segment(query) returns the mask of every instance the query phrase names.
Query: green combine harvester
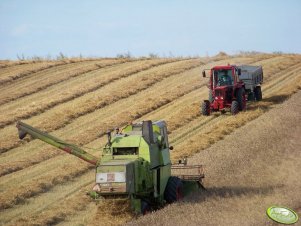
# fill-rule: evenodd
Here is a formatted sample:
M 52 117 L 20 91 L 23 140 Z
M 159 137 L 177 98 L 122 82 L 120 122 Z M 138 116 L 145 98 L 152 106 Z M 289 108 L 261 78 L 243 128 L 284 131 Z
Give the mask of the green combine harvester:
M 96 167 L 96 176 L 94 188 L 89 194 L 94 198 L 124 196 L 129 198 L 134 212 L 144 214 L 151 210 L 157 209 L 163 206 L 167 203 L 171 203 L 181 199 L 194 189 L 203 187 L 202 182 L 204 175 L 202 165 L 187 165 L 185 161 L 179 161 L 177 165 L 172 165 L 170 158 L 170 151 L 173 147 L 169 146 L 166 123 L 162 120 L 157 122 L 147 121 L 128 125 L 121 130 L 117 129 L 112 137 L 112 132 L 107 132 L 108 141 L 103 149 L 101 158 L 99 159 L 83 150 L 77 146 L 66 142 L 21 122 L 16 123 L 19 131 L 19 138 L 22 139 L 28 134 L 43 141 L 80 158 Z

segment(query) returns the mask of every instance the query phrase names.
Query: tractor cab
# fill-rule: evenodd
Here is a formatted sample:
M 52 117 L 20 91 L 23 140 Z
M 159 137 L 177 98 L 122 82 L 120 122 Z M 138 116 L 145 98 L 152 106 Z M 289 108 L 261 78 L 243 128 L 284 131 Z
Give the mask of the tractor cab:
M 233 86 L 234 82 L 233 81 L 232 70 L 230 69 L 215 69 L 217 70 L 213 70 L 213 85 L 214 87 L 229 86 Z
M 216 66 L 210 69 L 210 78 L 208 88 L 209 86 L 209 100 L 205 100 L 202 106 L 201 110 L 203 115 L 210 115 L 210 113 L 214 111 L 218 111 L 225 112 L 225 109 L 230 109 L 233 114 L 237 114 L 239 110 L 244 109 L 245 103 L 244 84 L 239 78 L 240 73 L 241 75 L 241 70 L 237 66 L 233 65 L 227 65 L 223 66 Z M 236 102 L 232 108 L 233 101 L 239 101 L 238 106 Z M 207 77 L 205 71 L 203 71 L 203 77 Z

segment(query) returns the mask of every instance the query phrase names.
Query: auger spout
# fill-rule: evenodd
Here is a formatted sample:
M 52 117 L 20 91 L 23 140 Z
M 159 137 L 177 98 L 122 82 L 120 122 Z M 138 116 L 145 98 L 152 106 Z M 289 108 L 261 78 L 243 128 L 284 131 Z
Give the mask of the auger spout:
M 70 154 L 74 155 L 83 160 L 93 165 L 97 165 L 98 159 L 94 156 L 90 154 L 73 144 L 70 144 L 66 142 L 44 132 L 29 125 L 19 121 L 16 126 L 18 129 L 19 134 L 19 138 L 22 139 L 28 134 L 29 134 L 33 137 L 41 140 L 64 151 Z

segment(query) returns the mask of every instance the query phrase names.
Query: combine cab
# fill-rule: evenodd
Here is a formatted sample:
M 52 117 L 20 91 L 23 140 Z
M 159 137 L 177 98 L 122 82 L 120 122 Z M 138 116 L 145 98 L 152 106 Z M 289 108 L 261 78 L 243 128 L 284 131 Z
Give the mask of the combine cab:
M 193 188 L 202 187 L 202 182 L 204 175 L 202 165 L 189 166 L 185 164 L 172 165 L 170 159 L 170 152 L 173 148 L 169 145 L 166 124 L 163 120 L 152 123 L 151 121 L 142 121 L 144 122 L 129 125 L 124 127 L 122 131 L 118 131 L 112 136 L 112 132 L 107 132 L 108 139 L 107 143 L 103 149 L 100 160 L 73 144 L 69 144 L 64 141 L 21 122 L 17 124 L 20 139 L 24 138 L 29 133 L 33 138 L 37 138 L 62 150 L 78 157 L 91 164 L 95 165 L 96 171 L 95 184 L 91 192 L 89 193 L 91 197 L 96 198 L 116 195 L 121 196 L 129 197 L 131 201 L 131 206 L 136 213 L 145 213 L 150 210 L 159 208 L 166 203 L 171 203 L 179 200 Z
M 210 79 L 208 87 L 209 89 L 209 100 L 204 100 L 201 107 L 201 111 L 203 115 L 208 116 L 215 111 L 220 111 L 224 114 L 228 109 L 234 115 L 241 111 L 246 110 L 246 100 L 255 100 L 259 101 L 262 100 L 261 85 L 263 81 L 263 74 L 261 66 L 253 66 L 243 65 L 241 66 L 230 65 L 226 66 L 216 66 L 210 69 Z M 206 77 L 205 69 L 203 72 L 203 77 Z

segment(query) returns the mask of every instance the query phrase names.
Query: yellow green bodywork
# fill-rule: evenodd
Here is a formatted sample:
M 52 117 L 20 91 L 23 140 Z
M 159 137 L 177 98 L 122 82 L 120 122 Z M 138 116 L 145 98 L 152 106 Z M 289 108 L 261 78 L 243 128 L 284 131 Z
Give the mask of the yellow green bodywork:
M 171 177 L 171 165 L 168 139 L 166 123 L 162 120 L 157 122 L 145 121 L 129 125 L 125 127 L 120 131 L 117 129 L 113 136 L 108 131 L 108 141 L 102 151 L 100 160 L 73 144 L 70 144 L 64 141 L 37 129 L 22 122 L 17 122 L 17 127 L 19 131 L 19 138 L 22 139 L 28 134 L 35 138 L 39 139 L 56 147 L 68 153 L 76 156 L 96 166 L 95 186 L 90 194 L 94 199 L 100 196 L 109 196 L 122 195 L 130 198 L 134 211 L 138 213 L 144 212 L 146 204 L 151 207 L 156 208 L 164 205 L 166 197 L 164 197 L 167 186 L 172 183 L 167 182 L 175 176 Z M 182 183 L 179 178 L 177 182 Z

